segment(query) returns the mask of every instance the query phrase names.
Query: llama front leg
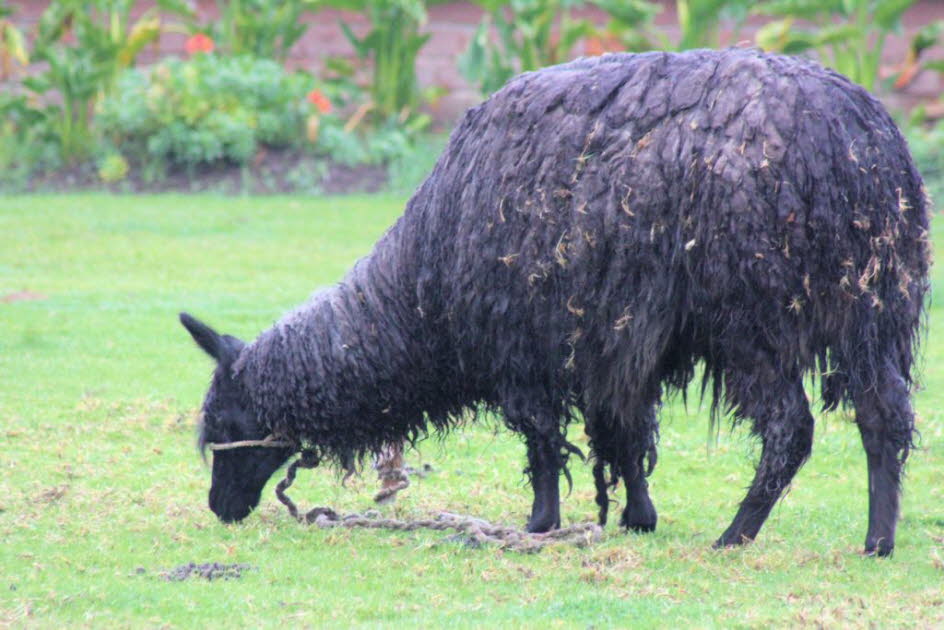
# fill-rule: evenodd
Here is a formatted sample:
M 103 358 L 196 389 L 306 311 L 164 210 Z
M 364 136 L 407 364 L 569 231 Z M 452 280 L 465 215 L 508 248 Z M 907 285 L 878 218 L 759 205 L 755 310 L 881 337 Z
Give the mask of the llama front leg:
M 638 448 L 627 448 L 621 467 L 621 473 L 626 486 L 626 505 L 621 515 L 619 523 L 621 527 L 640 533 L 652 532 L 656 529 L 657 521 L 657 513 L 648 491 L 647 473 L 645 465 L 646 452 L 639 452 Z M 649 453 L 650 460 L 654 466 L 654 446 L 653 451 Z
M 526 435 L 526 442 L 528 450 L 528 470 L 534 494 L 531 514 L 525 530 L 534 533 L 543 533 L 560 527 L 560 512 L 559 479 L 562 466 L 560 450 L 555 439 L 546 434 L 535 432 Z

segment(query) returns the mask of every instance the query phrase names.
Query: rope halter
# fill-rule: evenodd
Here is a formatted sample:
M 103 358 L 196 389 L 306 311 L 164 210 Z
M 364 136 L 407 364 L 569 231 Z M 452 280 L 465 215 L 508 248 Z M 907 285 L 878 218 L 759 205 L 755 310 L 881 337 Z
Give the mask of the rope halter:
M 207 443 L 207 448 L 212 451 L 216 451 L 231 450 L 240 448 L 251 447 L 282 448 L 292 448 L 294 453 L 299 450 L 298 446 L 294 443 L 284 440 L 276 439 L 273 435 L 269 435 L 262 440 L 245 440 L 221 443 Z

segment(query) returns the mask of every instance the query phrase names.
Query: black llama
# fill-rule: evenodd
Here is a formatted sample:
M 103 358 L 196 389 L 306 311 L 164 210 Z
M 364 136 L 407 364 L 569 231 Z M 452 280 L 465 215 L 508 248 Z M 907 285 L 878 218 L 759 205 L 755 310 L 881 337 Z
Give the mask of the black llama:
M 902 135 L 881 105 L 863 89 L 812 62 L 749 50 L 703 51 L 607 55 L 521 75 L 465 116 L 431 174 L 408 203 L 404 215 L 335 287 L 319 292 L 248 346 L 183 314 L 180 319 L 200 346 L 219 362 L 206 398 L 200 440 L 203 445 L 273 436 L 339 464 L 456 425 L 469 409 L 494 409 L 527 444 L 529 478 L 535 495 L 527 530 L 538 533 L 560 526 L 559 477 L 573 448 L 565 439 L 568 422 L 582 416 L 590 440 L 601 523 L 606 521 L 608 490 L 622 478 L 627 494 L 620 525 L 650 532 L 658 520 L 645 481 L 655 465 L 660 397 L 688 386 L 699 360 L 715 407 L 749 421 L 763 444 L 755 478 L 733 521 L 715 544 L 732 546 L 755 538 L 778 498 L 811 452 L 814 422 L 802 382 L 805 374 L 818 375 L 825 409 L 851 404 L 868 458 L 869 521 L 865 552 L 886 555 L 893 550 L 902 469 L 913 441 L 912 367 L 929 279 L 928 201 Z M 257 505 L 263 485 L 296 449 L 250 447 L 214 452 L 209 507 L 224 521 L 241 520 Z

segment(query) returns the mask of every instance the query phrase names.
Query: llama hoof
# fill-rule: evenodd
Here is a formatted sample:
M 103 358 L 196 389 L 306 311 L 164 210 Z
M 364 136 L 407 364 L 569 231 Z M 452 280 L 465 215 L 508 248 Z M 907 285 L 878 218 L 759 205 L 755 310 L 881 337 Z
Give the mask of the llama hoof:
M 625 529 L 637 533 L 650 533 L 655 531 L 656 527 L 656 521 L 646 522 L 641 522 L 623 521 L 622 519 L 620 525 Z
M 890 557 L 893 553 L 894 547 L 894 543 L 884 538 L 877 538 L 879 539 L 866 540 L 864 551 L 865 556 L 882 557 Z
M 531 533 L 545 533 L 555 529 L 560 529 L 560 520 L 549 516 L 539 516 L 531 519 L 526 526 L 526 532 Z
M 652 506 L 650 505 L 642 509 L 634 509 L 626 508 L 623 512 L 620 519 L 620 526 L 627 530 L 639 533 L 647 533 L 655 531 L 657 523 L 657 514 Z
M 739 532 L 733 533 L 727 530 L 712 546 L 713 549 L 721 549 L 741 546 L 750 543 L 754 540 L 745 534 Z

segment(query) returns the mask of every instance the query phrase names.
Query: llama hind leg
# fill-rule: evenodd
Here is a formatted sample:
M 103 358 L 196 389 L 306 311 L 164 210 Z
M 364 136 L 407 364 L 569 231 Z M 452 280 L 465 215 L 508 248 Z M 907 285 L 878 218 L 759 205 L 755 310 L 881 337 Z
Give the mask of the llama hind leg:
M 869 522 L 864 551 L 870 555 L 886 556 L 892 554 L 899 509 L 899 497 L 902 468 L 910 447 L 914 425 L 914 416 L 909 399 L 908 388 L 903 378 L 892 368 L 886 366 L 875 387 L 854 397 L 856 420 L 867 456 L 869 500 Z
M 596 502 L 599 507 L 599 523 L 605 526 L 610 502 L 608 491 L 622 477 L 626 488 L 626 504 L 622 512 L 619 523 L 624 528 L 639 532 L 653 532 L 657 523 L 657 513 L 649 495 L 646 477 L 651 473 L 656 461 L 656 451 L 655 442 L 658 429 L 655 405 L 650 405 L 636 417 L 632 425 L 634 432 L 630 433 L 621 423 L 608 420 L 602 422 L 600 414 L 595 416 L 587 423 L 587 431 L 594 449 L 595 462 L 593 472 L 597 491 Z M 609 482 L 606 477 L 607 466 L 611 469 L 613 476 Z
M 738 545 L 754 540 L 784 489 L 788 487 L 796 473 L 811 453 L 814 423 L 800 379 L 790 382 L 783 382 L 770 371 L 765 374 L 768 379 L 758 378 L 754 375 L 740 375 L 746 378 L 726 379 L 726 386 L 734 394 L 740 413 L 754 418 L 754 431 L 762 436 L 763 448 L 754 479 L 731 524 L 716 542 L 715 547 Z M 746 387 L 738 387 L 742 382 Z

